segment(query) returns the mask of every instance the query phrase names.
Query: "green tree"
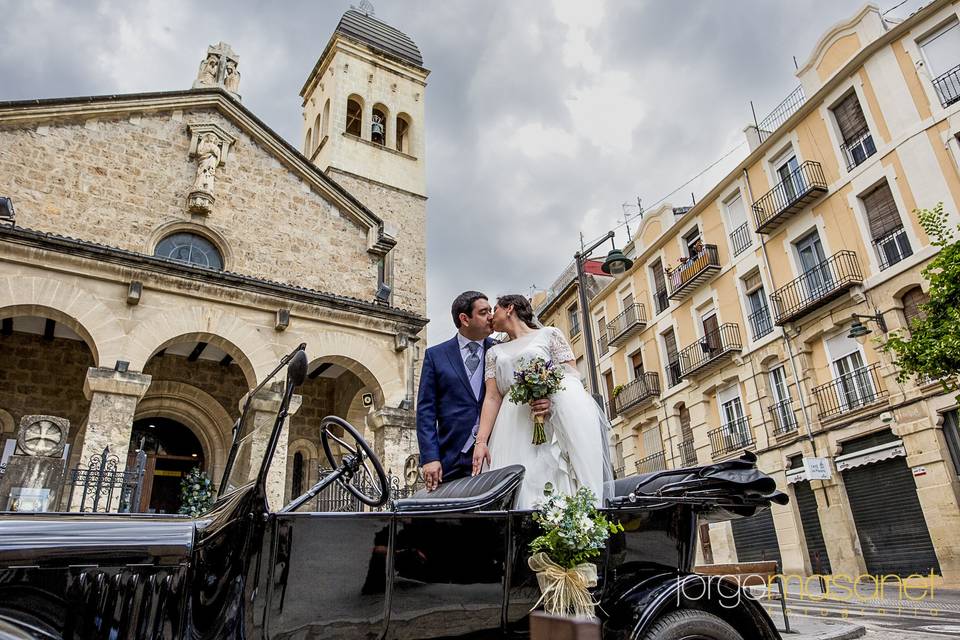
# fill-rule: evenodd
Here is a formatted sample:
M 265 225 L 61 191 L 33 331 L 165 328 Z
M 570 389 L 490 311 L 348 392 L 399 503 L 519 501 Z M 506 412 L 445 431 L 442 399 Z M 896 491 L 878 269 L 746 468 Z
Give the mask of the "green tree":
M 960 245 L 949 228 L 942 203 L 938 203 L 933 209 L 916 210 L 920 224 L 934 245 L 941 250 L 920 272 L 929 282 L 929 301 L 921 307 L 921 315 L 913 320 L 908 332 L 894 332 L 885 340 L 880 339 L 880 348 L 894 356 L 894 362 L 900 369 L 898 379 L 902 382 L 912 376 L 919 376 L 934 380 L 939 379 L 945 390 L 958 392 L 960 379 Z

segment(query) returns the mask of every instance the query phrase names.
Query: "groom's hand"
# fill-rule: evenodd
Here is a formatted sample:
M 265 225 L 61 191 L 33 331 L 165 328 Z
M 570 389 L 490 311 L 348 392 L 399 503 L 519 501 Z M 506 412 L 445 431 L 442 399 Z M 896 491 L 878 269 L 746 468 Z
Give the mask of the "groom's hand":
M 534 400 L 529 403 L 534 416 L 541 415 L 546 415 L 550 413 L 552 405 L 550 399 L 546 398 L 547 399 Z
M 442 466 L 439 460 L 423 464 L 422 471 L 427 490 L 432 491 L 436 490 L 442 481 Z

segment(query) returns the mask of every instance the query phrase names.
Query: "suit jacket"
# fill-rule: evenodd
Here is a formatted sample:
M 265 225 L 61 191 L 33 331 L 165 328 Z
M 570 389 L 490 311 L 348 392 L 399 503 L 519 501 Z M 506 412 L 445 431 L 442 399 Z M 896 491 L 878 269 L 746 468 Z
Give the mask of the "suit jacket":
M 478 421 L 484 393 L 483 385 L 478 398 L 474 395 L 463 362 L 456 334 L 452 339 L 426 350 L 420 379 L 417 406 L 417 432 L 421 464 L 440 460 L 445 475 L 454 468 L 464 445 L 471 436 L 473 427 Z M 496 343 L 487 337 L 483 342 L 480 367 L 484 366 L 486 351 Z

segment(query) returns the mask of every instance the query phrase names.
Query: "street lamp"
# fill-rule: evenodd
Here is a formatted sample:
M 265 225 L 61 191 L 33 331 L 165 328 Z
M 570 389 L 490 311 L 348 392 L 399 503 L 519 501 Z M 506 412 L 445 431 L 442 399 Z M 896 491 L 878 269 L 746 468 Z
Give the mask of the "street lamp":
M 582 328 L 585 342 L 590 390 L 598 404 L 602 404 L 597 376 L 595 355 L 593 349 L 592 322 L 589 314 L 584 267 L 584 263 L 591 252 L 610 239 L 613 247 L 608 254 L 601 268 L 604 273 L 612 275 L 624 274 L 634 263 L 615 247 L 613 241 L 615 234 L 611 229 L 607 234 L 591 245 L 578 252 L 574 255 L 577 271 L 577 280 L 583 327 Z
M 873 315 L 852 314 L 852 324 L 847 337 L 858 339 L 867 336 L 873 331 L 865 325 L 862 321 L 871 322 L 876 322 L 878 329 L 883 333 L 887 333 L 887 326 L 881 313 L 875 309 L 876 313 Z

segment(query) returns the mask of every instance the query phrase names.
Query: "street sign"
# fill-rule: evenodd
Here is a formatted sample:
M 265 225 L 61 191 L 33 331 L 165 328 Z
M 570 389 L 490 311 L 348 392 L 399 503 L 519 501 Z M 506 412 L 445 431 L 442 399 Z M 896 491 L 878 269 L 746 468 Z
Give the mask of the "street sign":
M 807 481 L 814 480 L 830 480 L 832 477 L 832 471 L 828 458 L 803 458 L 803 465 Z

